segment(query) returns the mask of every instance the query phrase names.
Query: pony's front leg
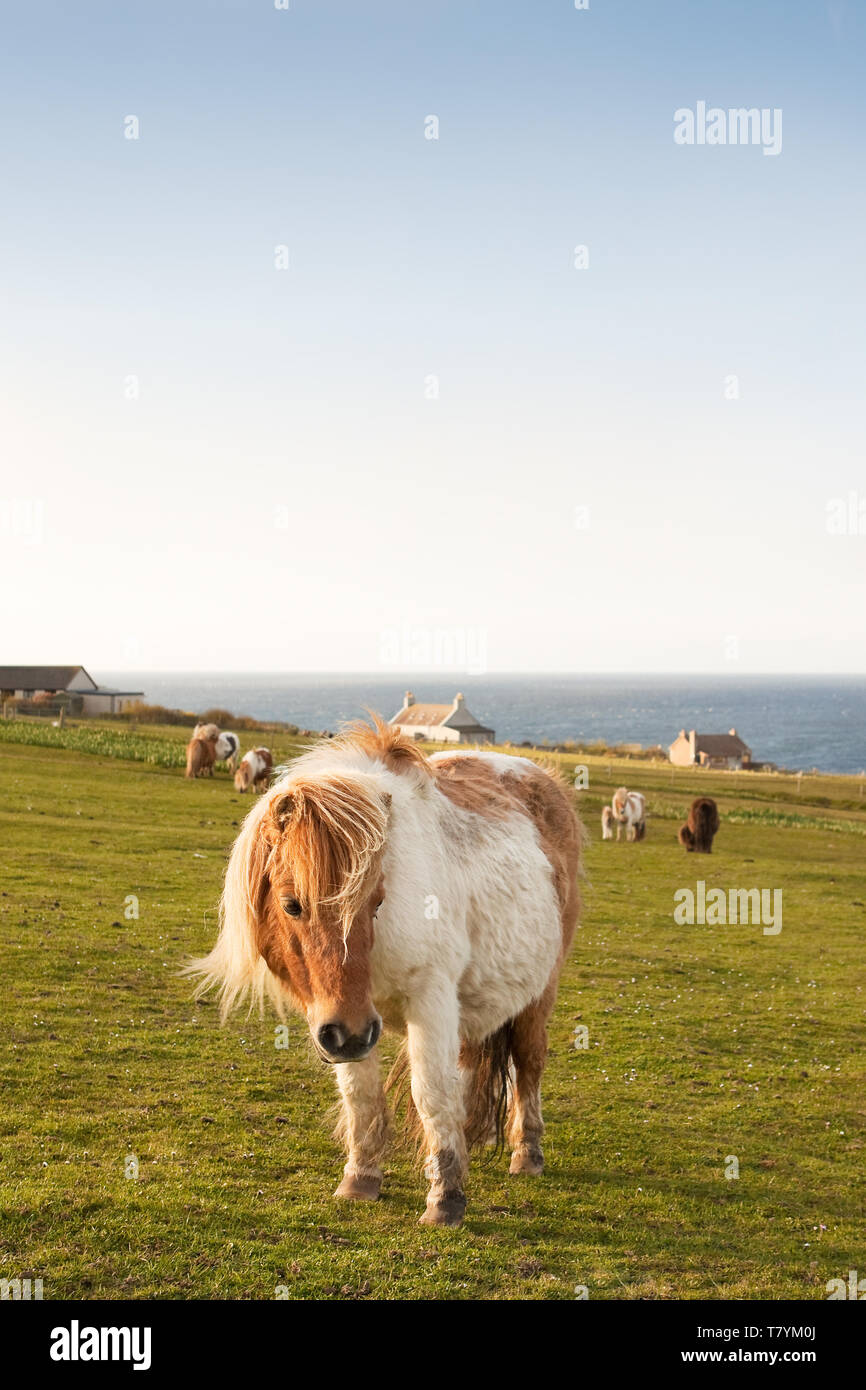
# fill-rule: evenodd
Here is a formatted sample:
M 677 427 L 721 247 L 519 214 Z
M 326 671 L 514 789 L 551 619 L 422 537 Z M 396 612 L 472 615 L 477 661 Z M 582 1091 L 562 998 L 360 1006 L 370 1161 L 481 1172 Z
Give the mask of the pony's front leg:
M 346 1144 L 347 1156 L 343 1178 L 335 1193 L 335 1197 L 358 1200 L 376 1200 L 380 1192 L 382 1177 L 380 1162 L 390 1136 L 390 1122 L 381 1077 L 376 1048 L 362 1061 L 336 1064 L 334 1068 L 342 1102 L 342 1112 L 336 1135 Z
M 420 1219 L 421 1223 L 454 1226 L 460 1224 L 465 1212 L 464 1182 L 467 1168 L 467 1151 L 465 1133 L 464 1079 L 459 1067 L 459 1007 L 456 994 L 446 987 L 429 993 L 425 1004 L 419 1008 L 416 1000 L 408 1022 L 408 1042 L 412 1097 L 423 1127 L 427 1153 L 425 1173 L 430 1183 L 425 1212 Z

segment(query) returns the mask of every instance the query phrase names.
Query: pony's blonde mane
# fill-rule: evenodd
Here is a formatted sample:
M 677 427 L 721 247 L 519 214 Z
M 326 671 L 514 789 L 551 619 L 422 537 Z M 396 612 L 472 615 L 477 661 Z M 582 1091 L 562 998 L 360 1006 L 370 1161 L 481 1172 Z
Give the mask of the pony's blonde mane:
M 349 723 L 333 738 L 319 740 L 314 746 L 291 765 L 291 771 L 331 763 L 335 757 L 355 766 L 380 762 L 391 771 L 400 774 L 418 773 L 425 781 L 434 774 L 432 765 L 416 743 L 399 728 L 388 723 L 374 712 L 368 711 L 370 723 L 360 720 Z

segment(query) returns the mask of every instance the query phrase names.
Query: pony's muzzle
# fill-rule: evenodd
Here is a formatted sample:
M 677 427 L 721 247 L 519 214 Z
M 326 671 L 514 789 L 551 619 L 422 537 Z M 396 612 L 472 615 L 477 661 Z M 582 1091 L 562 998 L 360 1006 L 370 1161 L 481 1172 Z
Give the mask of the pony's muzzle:
M 344 1025 L 335 1021 L 321 1025 L 316 1032 L 315 1039 L 318 1049 L 325 1060 L 334 1063 L 358 1061 L 366 1057 L 378 1041 L 382 1030 L 382 1021 L 376 1014 L 360 1033 L 352 1034 Z

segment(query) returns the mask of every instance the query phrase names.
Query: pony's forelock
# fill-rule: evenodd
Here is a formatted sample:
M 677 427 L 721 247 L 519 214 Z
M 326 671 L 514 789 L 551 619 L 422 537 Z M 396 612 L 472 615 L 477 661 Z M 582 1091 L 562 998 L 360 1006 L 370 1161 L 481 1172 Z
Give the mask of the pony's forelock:
M 375 775 L 333 771 L 314 778 L 300 773 L 292 774 L 271 796 L 271 808 L 281 835 L 274 848 L 274 862 L 290 876 L 297 896 L 307 909 L 316 914 L 322 905 L 335 908 L 342 922 L 345 939 L 353 918 L 366 902 L 385 844 L 390 796 L 380 791 Z
M 379 790 L 378 778 L 370 774 L 333 772 L 316 776 L 291 773 L 258 800 L 246 817 L 230 854 L 221 902 L 219 938 L 208 956 L 191 961 L 183 973 L 199 978 L 196 997 L 217 988 L 222 1019 L 246 999 L 262 1010 L 266 996 L 284 1017 L 287 999 L 285 990 L 259 953 L 256 930 L 263 903 L 266 874 L 282 870 L 291 878 L 296 895 L 315 916 L 323 906 L 335 909 L 341 921 L 344 947 L 352 921 L 370 896 L 385 843 L 390 797 Z

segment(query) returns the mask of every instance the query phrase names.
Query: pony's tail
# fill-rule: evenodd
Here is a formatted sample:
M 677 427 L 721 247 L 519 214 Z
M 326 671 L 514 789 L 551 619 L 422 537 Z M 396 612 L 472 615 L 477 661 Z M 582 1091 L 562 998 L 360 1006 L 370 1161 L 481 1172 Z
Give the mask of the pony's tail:
M 461 1069 L 466 1078 L 465 1101 L 466 1114 L 465 1133 L 468 1149 L 493 1145 L 495 1153 L 501 1152 L 505 1145 L 513 1034 L 513 1022 L 509 1021 L 480 1043 L 463 1044 L 460 1057 Z M 424 1141 L 423 1127 L 411 1094 L 408 1048 L 405 1041 L 401 1046 L 385 1082 L 385 1092 L 392 1096 L 395 1116 L 405 1102 L 403 1130 L 420 1155 Z
M 686 823 L 680 827 L 678 834 L 679 843 L 683 846 L 691 853 L 694 849 L 694 835 L 689 825 Z
M 509 1020 L 479 1044 L 465 1045 L 463 1060 L 469 1074 L 465 1093 L 466 1113 L 466 1139 L 468 1148 L 492 1144 L 496 1153 L 501 1152 L 505 1144 L 508 1096 L 513 1040 L 513 1021 Z
M 403 1041 L 398 1051 L 384 1084 L 385 1094 L 392 1097 L 393 1111 L 396 1118 L 401 1106 L 405 1104 L 405 1112 L 402 1124 L 402 1130 L 404 1135 L 415 1149 L 417 1156 L 420 1160 L 423 1144 L 423 1127 L 411 1093 L 411 1075 L 407 1042 Z

